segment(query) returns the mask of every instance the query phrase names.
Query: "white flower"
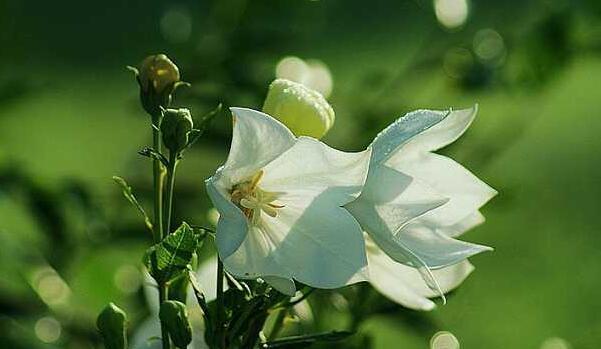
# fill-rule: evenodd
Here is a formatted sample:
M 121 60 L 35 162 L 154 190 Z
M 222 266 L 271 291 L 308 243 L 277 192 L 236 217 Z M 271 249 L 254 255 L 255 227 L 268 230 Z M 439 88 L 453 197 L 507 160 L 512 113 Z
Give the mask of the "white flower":
M 370 152 L 346 153 L 333 149 L 314 139 L 306 137 L 295 138 L 282 123 L 263 113 L 245 108 L 232 108 L 234 123 L 232 143 L 227 161 L 206 183 L 209 195 L 220 214 L 216 238 L 219 255 L 229 273 L 240 278 L 262 278 L 278 289 L 289 294 L 295 293 L 293 279 L 317 288 L 336 288 L 361 279 L 367 263 L 361 227 L 348 211 L 341 207 L 359 196 L 367 175 Z
M 431 293 L 425 292 L 421 287 L 424 283 L 415 283 L 416 272 L 421 275 L 429 288 L 437 290 L 440 295 L 457 285 L 468 275 L 472 268 L 464 261 L 472 255 L 491 249 L 487 247 L 465 242 L 453 238 L 482 221 L 478 209 L 497 193 L 456 162 L 433 152 L 455 141 L 468 127 L 476 115 L 477 107 L 469 109 L 449 112 L 425 110 L 415 111 L 398 120 L 379 134 L 372 143 L 372 157 L 367 181 L 359 198 L 346 206 L 377 246 L 374 253 L 368 253 L 370 280 L 374 286 L 391 298 L 412 308 L 429 309 L 433 306 L 426 302 Z M 405 268 L 399 262 L 414 269 Z

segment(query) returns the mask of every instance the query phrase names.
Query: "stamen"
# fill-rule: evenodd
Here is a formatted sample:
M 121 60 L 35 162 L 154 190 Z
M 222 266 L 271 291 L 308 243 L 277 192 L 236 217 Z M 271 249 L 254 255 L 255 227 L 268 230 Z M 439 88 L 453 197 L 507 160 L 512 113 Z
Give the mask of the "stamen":
M 258 187 L 258 185 L 264 174 L 264 170 L 260 170 L 248 181 L 237 184 L 231 189 L 231 201 L 239 207 L 247 218 L 255 225 L 260 223 L 261 213 L 262 212 L 271 217 L 276 217 L 278 213 L 277 210 L 285 207 L 284 205 L 272 203 L 283 193 L 275 192 L 270 192 L 264 191 Z
M 263 176 L 264 172 L 265 171 L 261 170 L 252 178 L 250 188 L 251 191 L 255 189 L 256 188 L 258 183 L 261 179 Z

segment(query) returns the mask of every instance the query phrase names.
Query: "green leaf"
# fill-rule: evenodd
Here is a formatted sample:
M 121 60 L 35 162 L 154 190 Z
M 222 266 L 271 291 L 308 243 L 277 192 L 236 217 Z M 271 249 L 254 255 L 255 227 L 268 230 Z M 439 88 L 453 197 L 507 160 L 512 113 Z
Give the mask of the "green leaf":
M 185 349 L 192 340 L 192 329 L 188 318 L 188 314 L 185 303 L 173 300 L 167 300 L 162 303 L 160 307 L 159 317 L 161 322 L 169 334 L 169 336 L 177 348 Z
M 144 258 L 144 262 L 151 274 L 156 280 L 166 282 L 177 276 L 181 272 L 187 269 L 192 260 L 201 241 L 201 236 L 195 232 L 185 221 L 175 232 L 167 236 L 160 243 L 156 244 L 148 249 Z
M 123 349 L 127 348 L 127 337 L 126 333 L 127 321 L 127 317 L 125 312 L 113 303 L 109 303 L 99 315 L 97 319 L 97 327 L 104 341 L 105 347 L 108 349 Z
M 142 216 L 144 220 L 146 226 L 152 234 L 153 226 L 149 217 L 142 206 L 138 201 L 134 195 L 131 188 L 126 181 L 122 178 L 117 176 L 113 176 L 112 179 L 122 188 L 122 192 L 125 197 L 138 211 Z
M 165 156 L 151 148 L 147 147 L 146 147 L 139 151 L 138 150 L 138 154 L 147 157 L 151 159 L 160 161 L 163 166 L 167 167 L 169 166 L 169 161 Z
M 330 342 L 337 341 L 345 339 L 354 334 L 353 332 L 347 331 L 334 331 L 330 332 L 320 333 L 315 334 L 303 335 L 287 337 L 267 342 L 261 344 L 261 348 L 265 349 L 280 348 L 303 345 L 307 345 L 312 344 L 318 342 Z
M 220 103 L 215 109 L 208 113 L 202 118 L 198 124 L 198 128 L 191 130 L 188 135 L 189 139 L 187 144 L 186 149 L 192 146 L 195 142 L 199 140 L 206 130 L 210 125 L 212 121 L 223 109 L 223 105 Z

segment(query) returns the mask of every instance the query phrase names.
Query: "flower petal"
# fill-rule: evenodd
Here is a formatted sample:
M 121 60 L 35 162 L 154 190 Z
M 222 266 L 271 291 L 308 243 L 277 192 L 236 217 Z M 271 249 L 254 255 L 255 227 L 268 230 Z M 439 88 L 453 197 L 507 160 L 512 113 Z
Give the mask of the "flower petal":
M 492 250 L 492 248 L 485 246 L 462 241 L 451 238 L 432 228 L 422 224 L 417 220 L 411 222 L 399 231 L 392 240 L 396 242 L 405 249 L 409 249 L 419 260 L 409 264 L 416 267 L 422 266 L 422 263 L 430 269 L 439 269 L 459 262 L 473 255 L 483 252 Z M 388 253 L 392 258 L 396 260 L 395 253 L 391 253 L 390 246 L 386 245 L 390 250 L 383 250 Z M 402 257 L 406 254 L 399 253 Z
M 442 148 L 452 143 L 462 135 L 470 125 L 476 116 L 478 109 L 478 105 L 474 105 L 472 108 L 452 111 L 440 122 L 413 137 L 404 147 L 403 151 L 407 152 L 409 148 L 414 149 L 419 149 L 423 151 L 434 151 Z
M 233 132 L 230 150 L 228 157 L 222 169 L 224 179 L 228 180 L 232 183 L 237 183 L 244 180 L 253 175 L 261 168 L 287 150 L 294 144 L 295 138 L 291 131 L 281 123 L 268 115 L 261 112 L 245 108 L 231 108 L 233 115 Z
M 367 174 L 370 155 L 369 151 L 358 153 L 347 153 L 335 150 L 316 140 L 302 136 L 292 148 L 265 167 L 260 187 L 267 192 L 279 193 L 275 202 L 283 207 L 277 209 L 277 215 L 273 217 L 261 212 L 260 225 L 251 227 L 240 248 L 230 257 L 224 260 L 225 267 L 236 276 L 248 278 L 274 276 L 297 280 L 311 286 L 321 288 L 334 288 L 343 286 L 351 279 L 359 279 L 356 275 L 366 268 L 366 259 L 361 227 L 347 210 L 340 206 L 352 200 L 359 194 Z
M 296 288 L 295 284 L 293 280 L 288 278 L 283 278 L 275 276 L 264 276 L 263 278 L 268 284 L 281 293 L 293 297 L 296 293 Z
M 416 269 L 396 262 L 389 257 L 374 245 L 375 248 L 368 248 L 367 252 L 369 267 L 370 283 L 381 293 L 393 301 L 406 307 L 417 310 L 432 310 L 436 304 L 427 298 L 438 296 L 438 294 L 432 291 L 423 279 L 421 273 Z M 443 294 L 448 292 L 459 285 L 474 269 L 472 265 L 466 260 L 457 264 L 438 270 L 432 271 L 433 276 L 437 281 Z
M 346 210 L 333 204 L 326 195 L 302 197 L 302 193 L 296 193 L 283 199 L 285 207 L 278 210 L 277 218 L 262 214 L 262 224 L 260 228 L 252 226 L 245 240 L 237 251 L 223 262 L 229 272 L 241 278 L 271 277 L 292 278 L 313 287 L 322 288 L 335 288 L 344 286 L 347 282 L 366 267 L 365 247 L 360 226 Z
M 248 221 L 240 209 L 231 202 L 225 188 L 221 187 L 219 179 L 222 176 L 219 170 L 215 175 L 206 181 L 207 192 L 213 204 L 220 214 L 217 226 L 216 242 L 219 254 L 222 258 L 226 258 L 232 254 L 239 247 L 246 237 L 248 230 Z
M 426 214 L 422 218 L 440 226 L 452 225 L 460 221 L 477 210 L 498 193 L 458 163 L 451 159 L 437 154 L 425 152 L 421 153 L 405 153 L 401 150 L 387 161 L 386 165 L 398 171 L 425 182 L 436 192 L 449 199 L 448 203 Z
M 371 153 L 370 149 L 362 152 L 354 153 L 345 152 L 334 149 L 319 141 L 308 137 L 300 137 L 292 148 L 273 161 L 264 168 L 264 176 L 261 182 L 261 188 L 271 192 L 283 192 L 287 193 L 302 192 L 306 196 L 327 194 L 334 205 L 342 206 L 358 196 L 366 180 Z
M 422 182 L 386 166 L 382 165 L 375 168 L 371 168 L 367 181 L 360 196 L 354 201 L 345 206 L 359 222 L 363 228 L 371 234 L 392 234 L 400 229 L 410 221 L 446 203 L 449 200 L 433 191 Z
M 209 302 L 216 299 L 217 291 L 217 259 L 217 255 L 215 255 L 210 257 L 206 260 L 201 263 L 196 273 L 196 278 L 198 281 L 198 285 L 203 293 L 207 302 Z M 229 288 L 226 280 L 224 278 L 223 283 L 223 289 L 226 290 Z
M 438 227 L 438 231 L 443 234 L 450 237 L 455 237 L 459 236 L 465 232 L 485 222 L 485 217 L 478 211 L 476 211 L 471 214 L 460 221 L 452 225 L 442 227 Z M 427 220 L 421 223 L 423 224 L 427 224 Z M 430 226 L 432 228 L 436 228 L 431 226 Z
M 453 239 L 436 230 L 441 226 L 436 221 L 424 219 L 431 213 L 445 207 L 445 200 L 429 192 L 427 187 L 418 181 L 385 166 L 381 166 L 372 170 L 363 191 L 358 199 L 345 206 L 358 221 L 362 227 L 383 251 L 396 261 L 417 268 L 436 269 L 457 263 L 472 255 L 489 249 L 488 247 L 472 244 Z
M 446 111 L 422 110 L 418 110 L 409 113 L 395 121 L 378 134 L 370 146 L 373 150 L 371 163 L 370 167 L 377 167 L 385 161 L 403 145 L 425 131 L 444 120 L 449 113 Z

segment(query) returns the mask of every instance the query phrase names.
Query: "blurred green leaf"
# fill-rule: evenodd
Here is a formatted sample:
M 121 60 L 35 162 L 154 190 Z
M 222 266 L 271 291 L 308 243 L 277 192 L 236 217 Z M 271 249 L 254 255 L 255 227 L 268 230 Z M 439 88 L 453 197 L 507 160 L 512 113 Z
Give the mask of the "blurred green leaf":
M 112 178 L 121 188 L 124 196 L 139 212 L 142 216 L 144 220 L 146 226 L 152 234 L 153 228 L 152 222 L 142 206 L 136 198 L 133 193 L 131 188 L 126 181 L 122 178 L 117 176 L 113 176 Z
M 261 348 L 268 349 L 275 348 L 296 347 L 309 345 L 318 342 L 330 342 L 337 341 L 345 339 L 354 334 L 353 332 L 345 331 L 333 331 L 331 332 L 319 333 L 315 334 L 295 336 L 288 337 L 266 342 L 261 345 Z

